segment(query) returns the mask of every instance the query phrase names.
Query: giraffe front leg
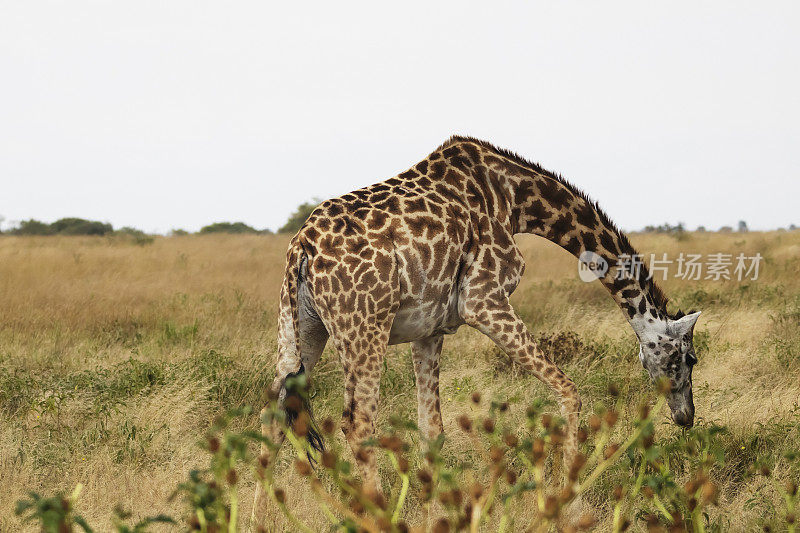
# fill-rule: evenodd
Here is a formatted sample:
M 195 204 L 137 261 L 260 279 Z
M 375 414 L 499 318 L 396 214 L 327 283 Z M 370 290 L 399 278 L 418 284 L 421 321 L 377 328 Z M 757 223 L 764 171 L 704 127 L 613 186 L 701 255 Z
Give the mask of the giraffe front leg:
M 439 361 L 444 337 L 440 335 L 412 342 L 412 354 L 417 390 L 418 424 L 421 436 L 429 440 L 435 440 L 443 431 L 443 427 L 440 404 L 439 387 Z
M 559 401 L 562 415 L 566 421 L 566 436 L 563 448 L 565 472 L 569 470 L 578 450 L 577 441 L 578 425 L 581 402 L 575 385 L 538 347 L 524 323 L 516 314 L 502 289 L 491 291 L 480 291 L 483 297 L 463 301 L 460 306 L 461 314 L 466 323 L 482 332 L 493 340 L 513 361 L 532 373 L 555 393 Z

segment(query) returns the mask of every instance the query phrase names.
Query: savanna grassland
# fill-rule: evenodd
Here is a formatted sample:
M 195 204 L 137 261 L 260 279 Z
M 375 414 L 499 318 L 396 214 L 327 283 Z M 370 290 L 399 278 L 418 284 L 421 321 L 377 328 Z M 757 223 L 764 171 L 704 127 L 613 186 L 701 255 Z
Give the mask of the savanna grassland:
M 206 453 L 198 447 L 214 418 L 234 407 L 261 405 L 274 371 L 277 303 L 288 237 L 204 235 L 158 238 L 142 245 L 121 237 L 0 237 L 0 532 L 37 529 L 14 515 L 14 503 L 31 489 L 47 495 L 84 485 L 76 507 L 100 532 L 110 529 L 113 508 L 120 502 L 138 518 L 162 512 L 182 520 L 187 512 L 181 497 L 169 498 L 191 470 L 207 463 Z M 720 426 L 710 447 L 723 459 L 709 474 L 718 490 L 717 504 L 706 507 L 708 524 L 722 530 L 751 531 L 766 523 L 785 530 L 785 506 L 775 484 L 798 479 L 798 465 L 784 455 L 800 447 L 800 232 L 750 233 L 633 234 L 632 243 L 645 254 L 666 252 L 673 259 L 681 252 L 761 254 L 765 258 L 758 281 L 687 281 L 673 278 L 661 283 L 671 300 L 670 309 L 702 309 L 694 340 L 700 362 L 693 371 L 697 424 L 701 428 Z M 599 405 L 609 405 L 609 384 L 616 384 L 620 394 L 619 440 L 630 426 L 638 405 L 656 397 L 637 358 L 636 337 L 600 283 L 582 283 L 576 275 L 576 260 L 553 243 L 523 235 L 517 239 L 528 263 L 524 279 L 511 301 L 545 349 L 575 381 L 584 401 L 583 424 Z M 523 429 L 526 406 L 536 398 L 545 399 L 545 412 L 559 412 L 545 386 L 513 366 L 480 334 L 465 326 L 445 340 L 440 381 L 446 437 L 442 455 L 453 462 L 475 451 L 455 419 L 476 409 L 470 395 L 479 390 L 484 398 L 510 402 L 508 417 Z M 416 419 L 415 391 L 409 345 L 390 346 L 383 373 L 379 427 L 387 427 L 390 416 Z M 313 374 L 312 401 L 317 419 L 338 418 L 342 410 L 342 372 L 330 345 Z M 283 453 L 275 477 L 285 490 L 287 506 L 316 530 L 329 530 L 305 480 L 291 467 L 292 453 Z M 624 458 L 601 476 L 581 504 L 597 516 L 599 530 L 610 530 L 613 486 L 631 479 L 631 469 Z M 656 444 L 680 441 L 684 436 L 663 411 L 655 418 Z M 249 516 L 255 479 L 245 470 L 240 475 L 241 516 Z M 523 497 L 514 506 L 514 531 L 535 519 L 535 505 Z M 415 479 L 402 518 L 416 526 L 423 518 Z M 688 478 L 680 456 L 671 457 L 676 484 Z M 239 430 L 258 428 L 256 415 L 233 422 Z M 385 459 L 381 464 L 389 492 L 391 468 Z M 640 531 L 646 527 L 641 512 L 632 527 Z M 277 515 L 270 523 L 280 529 L 284 523 Z M 760 468 L 770 470 L 767 476 L 752 473 Z

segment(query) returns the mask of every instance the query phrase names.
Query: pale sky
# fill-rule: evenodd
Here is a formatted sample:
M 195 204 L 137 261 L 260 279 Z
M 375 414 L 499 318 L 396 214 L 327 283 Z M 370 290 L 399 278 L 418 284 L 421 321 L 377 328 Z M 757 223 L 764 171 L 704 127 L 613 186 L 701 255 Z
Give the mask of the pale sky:
M 192 230 L 214 221 L 243 221 L 258 228 L 278 228 L 297 204 L 315 197 L 326 198 L 388 178 L 412 166 L 454 133 L 474 135 L 517 152 L 566 177 L 601 203 L 612 219 L 627 230 L 670 221 L 715 228 L 745 219 L 751 228 L 764 229 L 800 223 L 800 3 L 796 2 L 449 2 L 336 2 L 70 1 L 0 0 L 0 214 L 10 221 L 78 216 L 161 233 L 177 227 Z

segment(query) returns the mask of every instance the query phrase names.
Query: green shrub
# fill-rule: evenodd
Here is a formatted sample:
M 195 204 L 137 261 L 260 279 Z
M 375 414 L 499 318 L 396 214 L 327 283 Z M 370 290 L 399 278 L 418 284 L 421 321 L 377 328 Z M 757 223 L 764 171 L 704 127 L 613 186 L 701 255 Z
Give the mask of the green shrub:
M 153 236 L 135 228 L 129 227 L 124 227 L 115 231 L 114 235 L 120 236 L 128 240 L 134 244 L 141 246 L 152 244 L 155 240 Z
M 203 234 L 216 233 L 243 234 L 258 234 L 260 232 L 254 228 L 242 222 L 218 222 L 202 227 L 199 233 Z
M 10 232 L 15 235 L 105 235 L 113 233 L 113 228 L 111 224 L 78 218 L 62 218 L 50 224 L 45 223 L 32 219 L 21 222 L 19 226 Z
M 314 202 L 306 202 L 297 207 L 294 213 L 292 213 L 286 223 L 278 231 L 278 233 L 289 233 L 294 234 L 300 229 L 319 203 L 316 199 Z
M 51 235 L 54 233 L 50 225 L 33 219 L 22 221 L 18 227 L 11 230 L 10 233 L 16 235 Z

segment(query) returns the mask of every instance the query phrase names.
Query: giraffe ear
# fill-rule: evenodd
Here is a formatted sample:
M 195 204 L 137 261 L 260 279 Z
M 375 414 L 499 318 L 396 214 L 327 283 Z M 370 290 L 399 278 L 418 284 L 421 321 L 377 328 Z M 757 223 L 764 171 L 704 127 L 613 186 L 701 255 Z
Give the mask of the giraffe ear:
M 699 311 L 682 317 L 676 320 L 672 323 L 672 327 L 675 332 L 678 336 L 682 336 L 692 331 L 701 312 Z

